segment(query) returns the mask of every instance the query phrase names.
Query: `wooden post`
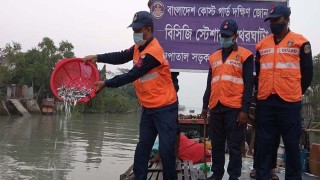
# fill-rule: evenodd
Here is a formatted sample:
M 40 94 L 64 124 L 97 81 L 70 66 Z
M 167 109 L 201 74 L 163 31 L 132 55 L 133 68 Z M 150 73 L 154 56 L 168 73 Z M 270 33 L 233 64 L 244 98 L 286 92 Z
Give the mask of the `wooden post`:
M 206 155 L 206 129 L 207 121 L 207 117 L 204 117 L 204 132 L 203 130 L 204 142 L 203 140 L 204 144 L 204 158 L 203 156 L 204 162 L 204 176 L 205 180 L 207 180 L 207 170 Z

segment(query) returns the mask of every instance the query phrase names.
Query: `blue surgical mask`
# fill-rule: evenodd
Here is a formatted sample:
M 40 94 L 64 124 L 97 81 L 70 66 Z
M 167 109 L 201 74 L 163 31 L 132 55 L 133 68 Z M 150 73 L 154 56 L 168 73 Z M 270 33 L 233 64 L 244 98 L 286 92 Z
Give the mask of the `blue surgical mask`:
M 146 41 L 143 39 L 143 33 L 133 33 L 133 38 L 136 45 L 140 46 L 144 45 Z
M 226 38 L 222 37 L 220 39 L 220 43 L 222 48 L 227 48 L 231 47 L 234 43 L 233 41 L 233 37 Z

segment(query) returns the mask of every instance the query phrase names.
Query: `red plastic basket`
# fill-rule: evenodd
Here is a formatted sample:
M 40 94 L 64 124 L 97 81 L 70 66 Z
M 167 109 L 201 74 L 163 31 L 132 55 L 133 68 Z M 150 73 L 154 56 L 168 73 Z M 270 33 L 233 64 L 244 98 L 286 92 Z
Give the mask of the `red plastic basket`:
M 55 97 L 61 101 L 65 100 L 59 96 L 58 89 L 62 87 L 69 88 L 74 88 L 79 90 L 84 89 L 92 89 L 90 93 L 86 94 L 86 96 L 82 98 L 77 100 L 77 103 L 87 103 L 90 99 L 94 97 L 96 93 L 96 86 L 93 85 L 93 83 L 100 80 L 99 72 L 96 66 L 92 62 L 88 62 L 85 64 L 83 58 L 71 58 L 67 59 L 63 59 L 56 63 L 54 70 L 51 75 L 50 84 L 51 90 Z

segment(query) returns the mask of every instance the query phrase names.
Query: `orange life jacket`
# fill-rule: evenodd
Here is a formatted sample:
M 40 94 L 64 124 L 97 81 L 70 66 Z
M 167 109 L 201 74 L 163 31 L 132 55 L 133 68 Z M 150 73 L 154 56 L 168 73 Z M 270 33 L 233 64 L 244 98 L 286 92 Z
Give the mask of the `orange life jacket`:
M 139 46 L 135 45 L 134 50 L 133 60 L 134 64 L 141 63 L 141 59 L 143 59 L 147 53 L 149 54 L 159 61 L 161 65 L 153 69 L 143 76 L 134 82 L 134 84 L 137 96 L 140 102 L 144 107 L 151 108 L 157 108 L 172 104 L 177 101 L 177 97 L 171 77 L 171 74 L 169 64 L 164 57 L 164 52 L 157 39 L 155 37 L 146 47 L 141 53 L 138 49 Z
M 217 51 L 209 56 L 210 65 L 212 69 L 211 92 L 209 106 L 210 109 L 214 108 L 217 104 L 219 102 L 226 106 L 234 108 L 241 108 L 242 104 L 242 100 L 244 88 L 242 68 L 245 61 L 252 53 L 252 52 L 244 48 L 239 46 L 237 51 L 232 51 L 228 58 L 223 63 L 222 56 L 222 50 Z
M 260 101 L 268 98 L 270 94 L 277 94 L 284 100 L 288 102 L 295 102 L 300 101 L 302 97 L 301 82 L 300 59 L 300 49 L 303 43 L 308 42 L 303 36 L 290 31 L 282 41 L 277 45 L 274 44 L 274 35 L 268 35 L 263 39 L 256 45 L 256 49 L 259 51 L 261 56 L 260 61 L 260 68 L 258 86 L 258 93 L 257 97 Z

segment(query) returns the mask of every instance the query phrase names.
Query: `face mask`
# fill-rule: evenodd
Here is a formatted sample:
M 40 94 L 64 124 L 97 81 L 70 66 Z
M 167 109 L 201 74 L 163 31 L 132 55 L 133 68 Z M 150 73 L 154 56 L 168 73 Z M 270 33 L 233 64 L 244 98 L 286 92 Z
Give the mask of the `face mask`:
M 136 45 L 140 46 L 144 45 L 146 41 L 143 39 L 143 33 L 133 33 L 133 38 Z
M 277 23 L 273 24 L 270 24 L 270 28 L 272 32 L 272 34 L 277 35 L 281 34 L 283 31 L 286 25 L 285 23 Z
M 220 40 L 221 47 L 226 48 L 231 47 L 232 46 L 234 42 L 233 41 L 233 37 L 225 38 L 221 37 Z

